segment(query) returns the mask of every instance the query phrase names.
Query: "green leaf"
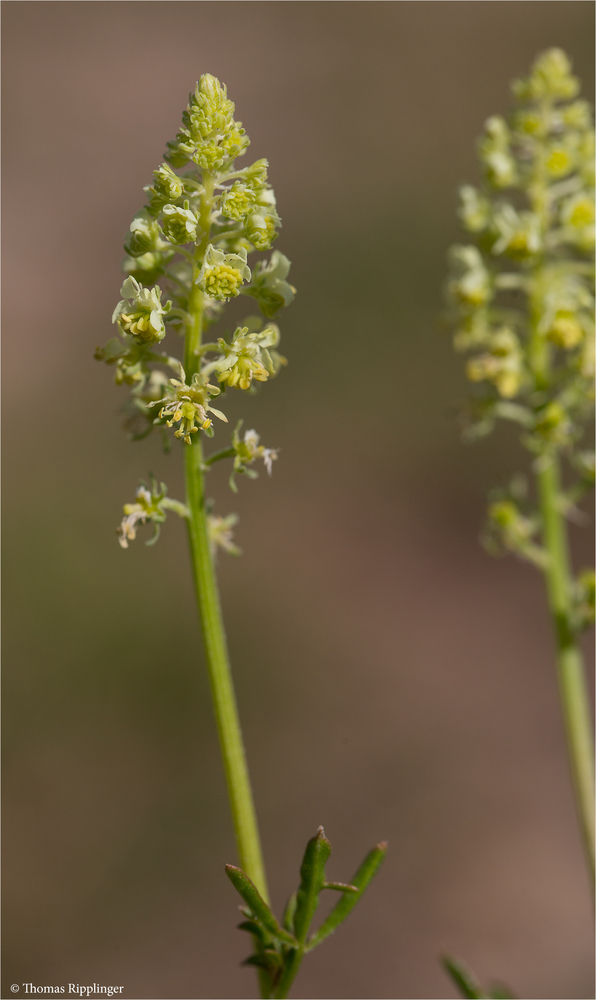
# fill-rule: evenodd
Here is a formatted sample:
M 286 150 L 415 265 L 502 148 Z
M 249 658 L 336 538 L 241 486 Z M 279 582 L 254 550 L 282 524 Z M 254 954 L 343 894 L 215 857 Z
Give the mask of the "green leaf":
M 299 942 L 304 942 L 313 917 L 318 905 L 318 897 L 325 883 L 325 865 L 331 852 L 331 846 L 324 833 L 324 828 L 320 826 L 315 837 L 311 838 L 308 842 L 300 870 L 301 882 L 297 892 L 297 903 L 294 918 L 294 931 Z
M 290 897 L 285 908 L 282 923 L 284 928 L 292 934 L 294 930 L 294 918 L 297 902 L 297 896 L 294 892 Z
M 464 965 L 450 956 L 443 956 L 441 961 L 446 971 L 463 998 L 472 998 L 472 1000 L 483 1000 L 486 996 L 481 986 L 471 971 Z
M 244 930 L 260 940 L 264 944 L 270 943 L 271 939 L 263 927 L 258 921 L 251 919 L 246 920 L 237 925 L 237 929 Z
M 350 882 L 357 890 L 357 892 L 344 892 L 341 898 L 321 926 L 315 933 L 310 940 L 307 947 L 309 951 L 318 945 L 342 923 L 356 905 L 364 892 L 376 874 L 386 855 L 387 845 L 384 841 L 371 850 Z
M 226 865 L 225 870 L 232 883 L 255 915 L 269 933 L 280 940 L 295 946 L 296 942 L 295 938 L 279 926 L 273 913 L 258 891 L 254 884 L 242 869 L 232 865 Z

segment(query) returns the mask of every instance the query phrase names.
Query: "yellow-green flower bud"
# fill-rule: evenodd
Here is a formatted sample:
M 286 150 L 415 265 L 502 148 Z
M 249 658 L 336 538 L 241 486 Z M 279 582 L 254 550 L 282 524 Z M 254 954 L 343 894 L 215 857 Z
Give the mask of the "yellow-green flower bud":
M 258 191 L 266 186 L 268 174 L 268 160 L 263 158 L 256 161 L 248 167 L 242 169 L 242 175 L 248 184 L 252 186 L 255 191 Z
M 492 503 L 488 508 L 489 531 L 492 536 L 486 539 L 488 549 L 498 550 L 498 543 L 513 552 L 540 567 L 544 568 L 547 558 L 546 552 L 532 540 L 538 529 L 536 521 L 523 515 L 514 501 L 509 499 L 504 499 Z
M 499 528 L 511 529 L 520 524 L 520 512 L 516 504 L 510 500 L 503 500 L 493 503 L 489 508 L 489 517 Z M 525 537 L 529 537 L 531 532 L 527 526 L 523 532 Z M 527 520 L 521 517 L 522 524 Z
M 514 116 L 513 120 L 516 131 L 528 136 L 539 138 L 546 136 L 549 130 L 549 122 L 547 116 L 537 109 L 519 110 Z
M 197 278 L 197 284 L 208 295 L 214 299 L 224 301 L 238 295 L 244 281 L 250 281 L 251 271 L 247 264 L 247 252 L 244 248 L 237 254 L 227 254 L 210 244 L 207 249 L 204 263 Z
M 551 444 L 562 445 L 568 443 L 572 429 L 568 415 L 559 400 L 552 400 L 538 412 L 533 429 L 538 435 Z
M 221 141 L 217 139 L 206 140 L 198 145 L 192 147 L 191 158 L 202 170 L 212 172 L 222 168 L 227 158 L 226 151 L 222 148 Z
M 565 201 L 561 208 L 561 217 L 564 224 L 580 229 L 593 224 L 595 220 L 595 206 L 594 197 L 587 194 L 582 193 L 573 196 Z
M 591 129 L 591 110 L 587 101 L 579 100 L 560 109 L 561 120 L 565 127 L 581 130 Z
M 476 189 L 470 185 L 464 185 L 460 189 L 461 204 L 459 210 L 459 216 L 465 228 L 471 232 L 481 232 L 486 228 L 490 220 L 490 202 L 483 196 Z
M 133 220 L 130 226 L 130 232 L 124 247 L 126 253 L 133 257 L 138 257 L 158 249 L 163 245 L 160 236 L 158 225 L 148 212 L 142 209 Z
M 221 84 L 219 80 L 210 74 L 203 74 L 196 85 L 195 92 L 189 96 L 189 104 L 183 115 L 183 123 L 193 137 L 207 138 L 216 132 L 221 133 L 229 129 L 233 123 L 234 103 L 228 99 L 226 86 Z
M 289 273 L 291 263 L 285 255 L 278 251 L 273 251 L 269 263 L 258 262 L 255 268 L 252 285 L 246 290 L 246 294 L 253 296 L 257 301 L 262 311 L 266 317 L 272 317 L 281 307 L 289 305 L 293 299 L 296 289 L 285 280 Z
M 517 179 L 517 170 L 515 160 L 510 151 L 510 136 L 508 127 L 504 119 L 498 116 L 492 116 L 485 124 L 486 133 L 479 145 L 479 156 L 485 166 L 488 181 L 498 188 L 503 188 L 513 185 Z
M 566 100 L 575 97 L 579 89 L 579 81 L 571 74 L 571 64 L 565 52 L 558 48 L 551 48 L 539 56 L 534 62 L 530 74 L 526 79 L 515 81 L 512 86 L 513 92 L 520 101 L 540 101 L 545 99 Z
M 509 204 L 505 204 L 495 211 L 493 218 L 493 223 L 497 236 L 491 252 L 496 255 L 504 253 L 516 259 L 522 259 L 537 254 L 542 246 L 539 218 L 533 213 L 529 211 L 518 212 Z
M 467 377 L 472 381 L 489 381 L 493 383 L 501 396 L 506 399 L 514 397 L 519 391 L 524 379 L 523 354 L 519 340 L 513 331 L 506 327 L 496 331 L 490 338 L 490 351 L 472 358 L 468 362 L 466 368 Z
M 165 204 L 176 202 L 184 194 L 184 185 L 182 180 L 171 168 L 167 163 L 163 163 L 158 169 L 153 172 L 153 185 L 144 189 L 149 196 L 149 211 L 156 216 Z
M 233 128 L 223 136 L 221 147 L 224 153 L 224 161 L 230 161 L 244 154 L 250 142 L 245 130 L 242 126 L 242 122 L 235 122 Z
M 220 199 L 220 212 L 227 218 L 234 220 L 241 220 L 248 214 L 254 204 L 254 194 L 253 190 L 245 185 L 242 181 L 236 180 L 231 188 L 224 190 Z
M 489 301 L 492 295 L 492 288 L 490 276 L 484 264 L 479 250 L 474 246 L 463 246 L 455 245 L 450 250 L 450 260 L 453 276 L 448 284 L 448 292 L 453 299 L 471 307 L 477 307 L 483 305 Z
M 165 237 L 172 243 L 176 245 L 182 245 L 198 240 L 198 218 L 188 207 L 188 201 L 186 207 L 182 208 L 171 204 L 165 205 L 162 210 L 162 227 Z
M 241 123 L 233 120 L 234 104 L 227 97 L 226 88 L 214 77 L 206 73 L 199 79 L 194 94 L 190 95 L 189 104 L 183 115 L 183 125 L 174 141 L 169 143 L 166 158 L 174 167 L 182 166 L 191 158 L 202 170 L 213 172 L 243 153 L 249 142 Z
M 270 248 L 273 242 L 277 238 L 276 225 L 278 222 L 277 213 L 273 214 L 266 213 L 264 209 L 252 213 L 246 218 L 244 229 L 246 236 L 257 250 L 265 250 Z
M 157 287 L 148 289 L 139 284 L 137 280 L 131 276 L 124 281 L 121 290 L 122 299 L 118 304 L 112 316 L 112 322 L 117 322 L 123 332 L 137 337 L 147 343 L 153 343 L 161 341 L 165 336 L 165 327 L 162 317 L 169 312 L 171 305 L 169 300 L 163 308 L 161 302 L 161 289 Z
M 558 346 L 564 349 L 572 349 L 578 345 L 582 340 L 584 336 L 584 331 L 582 326 L 573 312 L 559 311 L 555 316 L 547 334 L 549 340 Z
M 572 152 L 566 145 L 559 143 L 551 145 L 549 149 L 547 149 L 545 159 L 545 166 L 549 175 L 554 178 L 562 178 L 572 171 L 574 167 L 574 157 Z
M 567 231 L 566 236 L 583 250 L 588 251 L 594 247 L 595 237 L 595 204 L 593 195 L 581 192 L 565 200 L 561 206 L 561 220 Z

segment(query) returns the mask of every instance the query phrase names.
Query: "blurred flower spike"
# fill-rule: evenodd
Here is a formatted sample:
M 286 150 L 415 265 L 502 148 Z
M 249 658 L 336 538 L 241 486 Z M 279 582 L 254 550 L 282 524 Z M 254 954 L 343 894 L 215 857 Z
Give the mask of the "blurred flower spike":
M 521 427 L 520 442 L 531 453 L 532 490 L 520 492 L 513 486 L 492 496 L 483 541 L 491 553 L 511 552 L 543 572 L 555 640 L 560 692 L 579 819 L 593 882 L 594 871 L 593 738 L 589 702 L 578 635 L 593 618 L 594 575 L 590 570 L 575 574 L 566 520 L 586 521 L 578 503 L 593 482 L 594 463 L 579 446 L 594 404 L 594 135 L 588 103 L 577 99 L 580 86 L 566 54 L 556 47 L 537 56 L 528 76 L 512 84 L 517 103 L 508 119 L 496 115 L 488 119 L 478 149 L 484 180 L 478 189 L 466 184 L 461 190 L 460 219 L 471 243 L 451 248 L 447 297 L 455 330 L 454 349 L 470 353 L 464 371 L 477 390 L 468 404 L 465 437 L 471 441 L 492 432 L 499 417 Z
M 456 350 L 480 350 L 467 361 L 466 374 L 471 381 L 484 387 L 486 400 L 516 400 L 526 413 L 525 424 L 534 428 L 523 440 L 530 449 L 540 454 L 568 448 L 579 438 L 593 392 L 591 340 L 594 328 L 594 295 L 591 262 L 594 239 L 594 203 L 593 174 L 588 167 L 594 140 L 587 103 L 575 100 L 579 87 L 566 54 L 553 48 L 537 58 L 528 77 L 512 85 L 519 104 L 508 121 L 496 115 L 488 119 L 478 153 L 485 172 L 485 184 L 479 190 L 467 184 L 461 188 L 460 220 L 476 243 L 452 247 L 450 254 L 451 275 L 447 289 L 454 324 Z M 520 411 L 501 409 L 499 415 L 519 420 Z

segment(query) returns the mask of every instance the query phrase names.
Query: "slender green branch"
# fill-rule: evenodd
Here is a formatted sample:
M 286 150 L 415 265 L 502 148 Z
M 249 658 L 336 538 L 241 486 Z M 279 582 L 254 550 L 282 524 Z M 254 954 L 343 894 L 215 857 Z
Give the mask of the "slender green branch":
M 236 450 L 234 447 L 230 447 L 215 453 L 204 459 L 203 466 L 208 467 L 221 460 L 232 458 L 236 455 Z
M 543 525 L 543 542 L 549 557 L 545 570 L 545 575 L 549 604 L 554 623 L 557 652 L 557 673 L 569 755 L 580 825 L 589 866 L 594 878 L 594 785 L 592 729 L 587 688 L 581 651 L 570 622 L 572 584 L 566 526 L 559 504 L 560 484 L 559 462 L 553 457 L 551 461 L 542 465 L 537 474 Z
M 301 963 L 304 956 L 305 947 L 303 943 L 297 948 L 292 950 L 289 955 L 284 966 L 281 976 L 272 994 L 273 1000 L 286 1000 L 295 978 L 300 968 Z
M 232 679 L 218 591 L 209 543 L 202 468 L 202 451 L 200 438 L 185 448 L 187 491 L 187 504 L 190 510 L 188 522 L 190 543 L 198 606 L 202 625 L 213 701 L 237 843 L 240 864 L 250 877 L 266 901 L 268 896 L 255 811 Z

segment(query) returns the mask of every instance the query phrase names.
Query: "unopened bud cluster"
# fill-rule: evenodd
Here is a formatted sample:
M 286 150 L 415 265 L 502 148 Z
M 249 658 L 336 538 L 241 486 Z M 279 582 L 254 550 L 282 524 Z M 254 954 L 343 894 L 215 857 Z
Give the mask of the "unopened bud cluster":
M 447 292 L 456 328 L 455 349 L 469 352 L 465 374 L 478 388 L 469 406 L 466 433 L 470 439 L 490 432 L 499 417 L 517 422 L 523 428 L 522 441 L 541 464 L 563 454 L 577 467 L 577 449 L 594 397 L 594 137 L 589 106 L 578 97 L 579 83 L 564 52 L 552 48 L 537 58 L 528 77 L 512 85 L 517 104 L 509 120 L 496 116 L 488 119 L 478 149 L 485 179 L 479 189 L 466 185 L 461 190 L 460 219 L 471 240 L 450 250 L 451 272 Z M 532 540 L 538 529 L 538 517 L 510 496 L 491 503 L 489 510 L 490 546 L 500 545 L 541 566 L 545 556 Z
M 168 449 L 170 433 L 189 446 L 200 432 L 214 436 L 213 416 L 225 422 L 225 413 L 211 405 L 214 398 L 233 388 L 253 392 L 257 383 L 269 381 L 286 362 L 278 351 L 280 331 L 272 319 L 296 294 L 287 280 L 291 262 L 277 250 L 251 268 L 248 254 L 270 250 L 281 224 L 273 190 L 268 182 L 268 162 L 263 158 L 241 169 L 233 161 L 244 154 L 250 142 L 224 87 L 213 75 L 202 75 L 191 96 L 177 138 L 168 144 L 164 162 L 153 172 L 152 183 L 145 187 L 146 203 L 135 216 L 125 240 L 124 281 L 112 319 L 120 334 L 95 353 L 98 359 L 115 366 L 115 381 L 130 388 L 125 425 L 132 439 L 144 438 L 157 427 Z M 176 336 L 192 337 L 199 304 L 203 333 L 220 318 L 225 302 L 241 295 L 249 296 L 253 308 L 233 332 L 201 344 L 192 356 L 191 370 L 186 372 L 175 348 L 165 353 L 161 347 L 168 327 Z M 257 456 L 263 457 L 269 472 L 277 452 L 259 446 L 257 433 L 250 430 L 240 444 L 236 431 L 231 446 L 220 454 L 233 458 L 233 472 L 245 472 Z M 150 521 L 159 526 L 165 500 L 148 500 L 139 492 L 119 531 L 124 548 L 135 535 L 137 526 Z M 264 318 L 253 314 L 256 305 Z

